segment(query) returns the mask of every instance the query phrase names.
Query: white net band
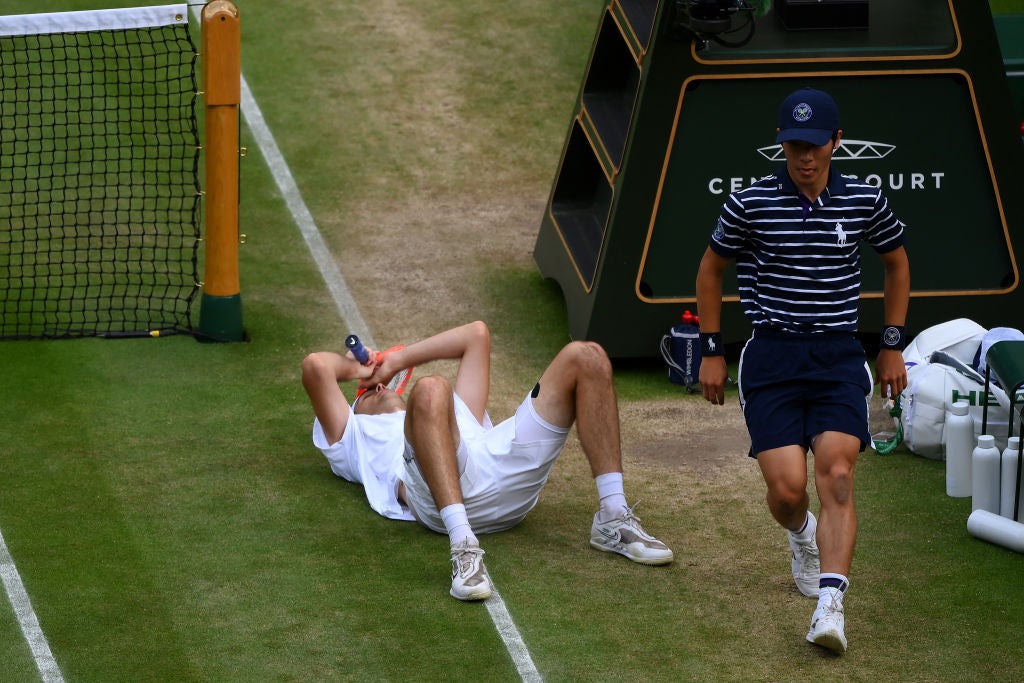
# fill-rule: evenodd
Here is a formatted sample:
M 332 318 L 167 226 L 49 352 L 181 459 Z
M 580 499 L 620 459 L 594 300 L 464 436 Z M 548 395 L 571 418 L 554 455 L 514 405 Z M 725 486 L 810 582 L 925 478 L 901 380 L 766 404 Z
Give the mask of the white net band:
M 15 36 L 145 28 L 188 23 L 187 4 L 170 5 L 85 11 L 0 16 L 0 36 Z

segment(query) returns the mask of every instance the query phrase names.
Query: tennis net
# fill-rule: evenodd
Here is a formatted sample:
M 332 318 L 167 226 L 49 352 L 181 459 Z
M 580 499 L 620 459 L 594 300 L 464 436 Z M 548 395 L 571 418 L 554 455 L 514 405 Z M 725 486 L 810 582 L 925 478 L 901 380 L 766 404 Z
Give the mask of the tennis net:
M 0 179 L 0 339 L 118 336 L 193 331 L 191 304 L 198 294 L 198 252 L 200 240 L 200 146 L 197 121 L 196 50 L 190 34 L 186 4 L 126 9 L 0 16 Z

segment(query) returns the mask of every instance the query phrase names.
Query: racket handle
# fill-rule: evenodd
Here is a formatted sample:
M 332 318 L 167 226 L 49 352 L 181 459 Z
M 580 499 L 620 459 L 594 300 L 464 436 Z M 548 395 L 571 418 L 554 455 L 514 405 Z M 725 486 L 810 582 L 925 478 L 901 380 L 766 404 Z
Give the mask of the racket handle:
M 360 340 L 355 334 L 349 334 L 345 341 L 345 344 L 359 363 L 364 364 L 369 360 L 369 353 Z

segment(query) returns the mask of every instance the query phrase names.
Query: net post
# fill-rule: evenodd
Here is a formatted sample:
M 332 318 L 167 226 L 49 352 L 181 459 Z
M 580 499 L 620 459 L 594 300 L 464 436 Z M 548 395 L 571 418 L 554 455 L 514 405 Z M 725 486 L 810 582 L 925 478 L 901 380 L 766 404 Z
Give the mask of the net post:
M 239 227 L 239 107 L 241 99 L 241 48 L 239 12 L 233 3 L 226 0 L 212 0 L 202 9 L 202 48 L 205 97 L 206 175 L 206 244 L 204 285 L 201 303 L 199 331 L 205 338 L 220 341 L 241 341 L 244 337 L 238 263 Z

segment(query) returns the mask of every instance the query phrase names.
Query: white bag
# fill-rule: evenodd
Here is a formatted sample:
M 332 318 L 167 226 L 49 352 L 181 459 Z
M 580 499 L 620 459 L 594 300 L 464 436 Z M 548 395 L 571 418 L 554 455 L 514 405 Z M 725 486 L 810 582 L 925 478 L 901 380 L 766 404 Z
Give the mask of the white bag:
M 971 367 L 986 329 L 967 319 L 958 319 L 929 328 L 919 333 L 903 353 L 908 375 L 908 386 L 901 397 L 904 425 L 904 442 L 910 451 L 925 458 L 944 460 L 943 435 L 946 414 L 956 400 L 966 400 L 969 405 L 969 413 L 974 422 L 976 437 L 981 434 L 985 401 L 989 403 L 986 433 L 993 435 L 1000 450 L 1005 448 L 1009 415 L 1009 402 L 1005 392 L 990 382 L 989 393 L 985 395 L 984 377 Z

